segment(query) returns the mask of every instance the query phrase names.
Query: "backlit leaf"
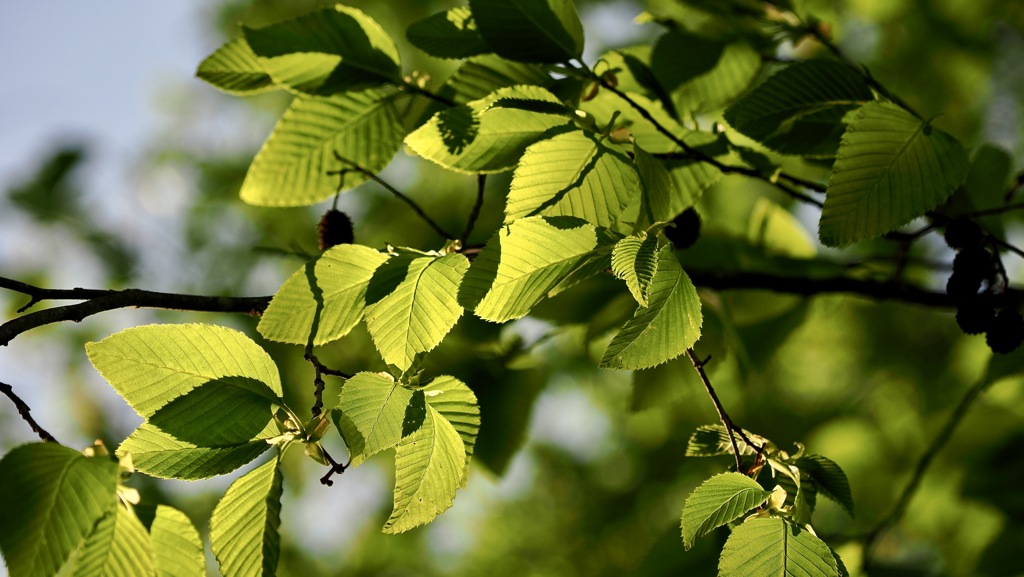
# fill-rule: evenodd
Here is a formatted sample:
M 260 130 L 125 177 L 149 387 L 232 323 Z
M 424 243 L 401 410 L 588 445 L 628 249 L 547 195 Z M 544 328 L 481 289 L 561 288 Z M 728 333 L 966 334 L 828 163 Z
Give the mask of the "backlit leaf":
M 719 577 L 748 577 L 752 575 L 776 575 L 780 577 L 838 577 L 837 564 L 828 546 L 805 528 L 796 526 L 780 518 L 753 518 L 735 528 L 727 540 L 719 562 Z
M 150 528 L 150 533 L 155 554 L 156 573 L 158 577 L 202 577 L 206 575 L 205 561 L 203 544 L 195 527 L 185 514 L 169 506 L 161 505 L 157 507 L 155 518 Z
M 416 427 L 404 425 L 413 399 L 415 392 L 387 376 L 375 373 L 361 372 L 346 381 L 342 389 L 338 409 L 343 413 L 359 436 L 357 453 L 349 443 L 350 453 L 353 453 L 353 465 L 357 464 L 376 453 L 394 446 Z
M 653 279 L 658 267 L 659 254 L 657 237 L 653 235 L 649 236 L 645 233 L 640 233 L 622 239 L 616 244 L 612 255 L 611 266 L 613 274 L 626 282 L 628 288 L 641 307 L 647 307 Z
M 213 511 L 210 522 L 210 536 L 211 548 L 219 563 L 223 575 L 244 577 L 272 577 L 276 572 L 280 551 L 280 538 L 279 533 L 282 486 L 282 476 L 275 458 L 251 471 L 233 483 Z
M 105 516 L 97 525 L 96 529 L 86 542 L 79 554 L 73 575 L 77 577 L 89 577 L 100 575 L 107 577 L 153 577 L 155 570 L 154 549 L 149 533 L 134 513 L 123 506 L 119 505 Z
M 468 7 L 460 6 L 432 15 L 409 26 L 406 36 L 414 46 L 433 56 L 450 59 L 459 59 L 491 52 L 491 48 L 483 39 L 477 30 L 473 15 Z
M 445 375 L 434 378 L 423 390 L 427 404 L 437 410 L 458 432 L 464 444 L 466 453 L 467 463 L 473 454 L 480 425 L 480 411 L 477 398 L 471 389 L 463 382 L 453 377 Z
M 201 62 L 196 73 L 197 77 L 227 93 L 237 95 L 253 95 L 272 90 L 276 87 L 273 81 L 264 69 L 244 38 L 240 37 L 226 43 Z
M 202 479 L 231 472 L 250 462 L 270 448 L 266 440 L 276 434 L 276 428 L 272 423 L 252 440 L 226 445 L 207 447 L 179 440 L 148 423 L 144 423 L 131 434 L 116 450 L 119 457 L 131 453 L 135 469 L 155 477 L 191 480 Z
M 480 33 L 495 52 L 501 56 L 513 60 L 528 62 L 561 63 L 573 58 L 578 59 L 582 56 L 584 41 L 584 32 L 572 0 L 470 0 L 469 5 L 475 18 Z
M 764 490 L 755 480 L 738 473 L 723 473 L 710 478 L 694 490 L 687 499 L 682 514 L 682 531 L 684 543 L 687 549 L 692 547 L 696 539 L 705 536 L 715 529 L 741 517 L 754 508 L 766 502 L 772 492 Z

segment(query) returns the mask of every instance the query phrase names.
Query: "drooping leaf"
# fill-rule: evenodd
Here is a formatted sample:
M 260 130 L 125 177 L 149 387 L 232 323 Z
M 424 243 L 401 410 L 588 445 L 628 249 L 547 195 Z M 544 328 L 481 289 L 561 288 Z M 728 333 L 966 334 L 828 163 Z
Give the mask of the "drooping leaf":
M 837 151 L 844 129 L 843 116 L 874 98 L 870 88 L 862 75 L 844 63 L 828 60 L 811 60 L 790 65 L 731 105 L 725 112 L 725 119 L 735 129 L 771 149 L 782 153 L 818 156 L 831 156 Z
M 505 210 L 505 224 L 527 216 L 545 215 L 578 217 L 600 226 L 610 227 L 617 222 L 624 209 L 639 189 L 639 178 L 629 158 L 615 146 L 580 129 L 537 142 L 526 149 L 514 173 Z
M 837 565 L 828 546 L 805 528 L 796 526 L 780 518 L 757 518 L 748 520 L 733 530 L 726 543 L 719 561 L 719 577 L 748 577 L 752 575 L 777 575 L 781 577 L 838 577 Z
M 623 238 L 616 244 L 612 254 L 611 266 L 613 274 L 617 277 L 625 281 L 632 295 L 641 307 L 647 307 L 653 279 L 658 267 L 659 254 L 657 237 L 643 232 Z
M 184 513 L 168 506 L 161 505 L 156 508 L 156 515 L 150 528 L 150 533 L 155 554 L 156 577 L 205 577 L 206 571 L 203 544 L 197 531 L 191 521 Z
M 239 37 L 224 44 L 199 64 L 196 76 L 227 93 L 237 95 L 252 95 L 262 93 L 277 88 L 243 37 Z
M 581 58 L 584 45 L 584 31 L 572 0 L 470 0 L 469 5 L 475 18 L 480 33 L 493 50 L 501 56 L 513 60 L 527 62 L 560 63 Z
M 722 425 L 702 425 L 690 437 L 687 446 L 685 456 L 706 457 L 732 454 L 732 443 L 726 430 Z M 741 456 L 751 456 L 757 453 L 757 448 L 746 443 L 739 435 L 734 433 L 734 439 Z M 763 447 L 767 444 L 767 440 L 744 429 L 744 433 L 754 443 Z
M 258 328 L 261 335 L 270 340 L 301 345 L 309 343 L 319 346 L 345 336 L 363 316 L 367 286 L 375 270 L 388 259 L 388 255 L 365 246 L 346 244 L 330 248 L 315 260 L 308 263 L 291 275 L 274 296 L 261 319 Z
M 149 424 L 181 441 L 195 444 L 201 447 L 219 447 L 243 444 L 253 439 L 263 431 L 272 420 L 274 410 L 284 402 L 262 382 L 243 377 L 223 377 L 203 384 L 164 405 L 147 420 Z
M 280 551 L 280 538 L 279 534 L 281 499 L 283 485 L 277 459 L 272 459 L 235 481 L 229 488 L 212 513 L 210 524 L 210 536 L 211 548 L 219 563 L 222 574 L 243 577 L 272 577 L 276 572 Z
M 466 468 L 466 450 L 458 431 L 432 406 L 428 405 L 426 415 L 421 427 L 397 445 L 394 499 L 394 509 L 384 528 L 385 533 L 400 533 L 429 522 L 452 506 L 457 488 L 461 485 Z
M 479 34 L 471 11 L 468 7 L 462 6 L 434 14 L 409 26 L 407 30 L 407 37 L 414 46 L 433 56 L 449 59 L 460 59 L 491 52 L 491 48 Z
M 338 408 L 347 419 L 359 437 L 357 442 L 358 452 L 349 442 L 349 450 L 353 458 L 354 466 L 380 451 L 393 447 L 416 427 L 405 424 L 414 396 L 413 391 L 385 375 L 375 373 L 361 372 L 346 381 L 341 393 Z M 349 435 L 345 435 L 347 443 Z
M 149 534 L 136 515 L 125 507 L 119 505 L 109 512 L 98 524 L 79 552 L 73 575 L 77 577 L 89 577 L 100 575 L 107 577 L 151 577 L 155 574 L 154 547 Z
M 417 355 L 431 350 L 440 343 L 462 315 L 463 309 L 457 301 L 458 288 L 469 266 L 468 258 L 458 253 L 437 257 L 413 253 L 399 255 L 378 268 L 369 284 L 366 296 L 366 317 L 367 327 L 375 345 L 385 361 L 403 371 L 411 367 Z
M 593 225 L 575 217 L 530 217 L 518 220 L 499 230 L 473 262 L 459 290 L 459 302 L 480 317 L 493 322 L 503 322 L 526 315 L 530 309 L 588 258 L 591 252 L 608 242 Z
M 560 104 L 556 96 L 538 86 L 515 86 L 499 89 L 483 98 L 439 112 L 426 123 L 406 137 L 405 143 L 416 154 L 453 171 L 467 173 L 487 173 L 502 172 L 513 168 L 527 147 L 545 136 L 549 130 L 559 127 L 569 128 L 569 120 L 562 115 L 541 113 L 506 107 L 491 107 L 496 102 L 503 99 L 532 100 Z
M 659 252 L 657 271 L 651 283 L 648 306 L 638 308 L 634 315 L 620 330 L 609 344 L 601 360 L 600 367 L 637 370 L 656 366 L 679 356 L 699 338 L 702 321 L 700 301 L 695 288 L 675 257 L 669 245 Z
M 113 511 L 116 504 L 116 488 L 119 476 L 118 465 L 106 457 L 87 457 L 77 451 L 52 443 L 34 443 L 17 447 L 6 454 L 0 462 L 0 520 L 0 547 L 8 570 L 12 576 L 48 577 L 56 574 L 88 537 L 99 520 Z
M 466 384 L 452 376 L 445 375 L 434 378 L 423 390 L 427 403 L 436 410 L 455 428 L 462 440 L 466 451 L 467 468 L 469 460 L 473 455 L 481 421 L 477 398 L 473 392 Z
M 366 181 L 369 176 L 353 167 L 353 163 L 370 173 L 377 173 L 385 167 L 400 147 L 404 131 L 393 102 L 376 89 L 324 97 L 297 97 L 278 122 L 250 166 L 240 191 L 241 200 L 259 206 L 307 206 L 335 195 L 338 191 L 352 188 Z M 343 159 L 339 161 L 335 153 Z
M 853 119 L 843 137 L 829 182 L 819 227 L 819 239 L 827 246 L 843 246 L 890 232 L 937 206 L 946 199 L 965 177 L 968 167 L 966 154 L 961 145 L 950 135 L 917 118 L 893 104 L 873 102 L 863 106 Z
M 801 471 L 805 473 L 814 481 L 816 492 L 839 504 L 852 518 L 855 510 L 852 492 L 846 475 L 836 463 L 823 456 L 814 454 L 808 454 L 797 460 L 795 464 Z
M 746 476 L 738 473 L 723 473 L 710 478 L 694 490 L 687 499 L 683 510 L 681 524 L 684 543 L 687 549 L 692 547 L 696 539 L 705 536 L 715 529 L 741 517 L 751 510 L 766 502 L 771 492 L 763 489 L 757 482 Z
M 138 414 L 147 418 L 169 402 L 204 384 L 226 377 L 243 377 L 263 383 L 279 398 L 282 394 L 278 371 L 275 363 L 265 351 L 240 332 L 220 326 L 201 324 L 180 324 L 176 325 L 150 325 L 131 328 L 112 335 L 97 343 L 87 343 L 86 351 L 93 365 Z
M 148 423 L 144 423 L 131 434 L 117 449 L 117 456 L 122 457 L 130 452 L 136 469 L 153 477 L 192 480 L 202 479 L 231 472 L 250 462 L 270 448 L 266 440 L 277 432 L 272 423 L 252 440 L 227 445 L 207 447 L 179 440 Z
M 275 82 L 296 91 L 314 95 L 331 95 L 339 92 L 360 90 L 400 81 L 400 58 L 394 42 L 378 23 L 358 9 L 338 4 L 332 8 L 324 9 L 258 29 L 243 27 L 244 36 L 262 66 Z

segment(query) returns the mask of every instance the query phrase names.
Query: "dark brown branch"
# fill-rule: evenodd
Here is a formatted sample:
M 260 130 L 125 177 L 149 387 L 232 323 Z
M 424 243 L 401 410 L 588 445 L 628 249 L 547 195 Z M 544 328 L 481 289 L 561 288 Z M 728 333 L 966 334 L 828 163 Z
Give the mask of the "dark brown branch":
M 324 456 L 330 465 L 329 470 L 321 477 L 320 482 L 324 485 L 329 487 L 333 485 L 333 481 L 331 477 L 336 474 L 341 474 L 346 470 L 351 462 L 344 464 L 339 463 L 333 459 L 327 451 L 321 447 Z
M 30 413 L 31 409 L 22 399 L 15 394 L 12 386 L 8 384 L 0 382 L 0 391 L 4 394 L 12 401 L 21 417 L 40 438 L 44 441 L 58 443 L 56 439 L 36 422 Z
M 704 366 L 711 359 L 700 360 L 695 353 L 692 348 L 687 348 L 686 353 L 698 375 L 714 405 L 719 417 L 720 421 L 727 431 L 736 465 L 736 472 L 743 473 L 740 453 L 735 438 L 736 428 L 720 401 L 704 370 Z
M 332 369 L 323 364 L 312 351 L 312 344 L 306 346 L 304 358 L 313 365 L 315 371 L 314 384 L 314 397 L 315 401 L 311 411 L 312 418 L 318 417 L 323 412 L 323 394 L 325 387 L 325 383 L 322 377 L 325 374 L 342 378 L 347 380 L 352 376 L 339 370 Z

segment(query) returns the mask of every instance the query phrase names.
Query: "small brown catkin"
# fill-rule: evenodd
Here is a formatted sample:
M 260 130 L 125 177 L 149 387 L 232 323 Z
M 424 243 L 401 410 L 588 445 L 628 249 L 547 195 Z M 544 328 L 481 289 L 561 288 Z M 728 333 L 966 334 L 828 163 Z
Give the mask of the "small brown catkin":
M 322 251 L 339 244 L 349 244 L 353 242 L 354 238 L 352 221 L 345 213 L 335 209 L 331 209 L 325 213 L 320 220 L 318 226 L 318 234 L 319 246 Z

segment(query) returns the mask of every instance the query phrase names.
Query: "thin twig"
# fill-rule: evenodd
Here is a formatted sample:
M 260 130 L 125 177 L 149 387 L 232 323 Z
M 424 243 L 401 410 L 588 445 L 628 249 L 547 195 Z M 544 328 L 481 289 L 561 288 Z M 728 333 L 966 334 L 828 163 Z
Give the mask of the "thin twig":
M 329 487 L 333 485 L 333 481 L 331 477 L 336 474 L 341 474 L 346 470 L 351 462 L 342 464 L 333 459 L 327 451 L 321 447 L 324 456 L 330 465 L 330 467 L 326 474 L 321 477 L 320 482 L 324 485 Z
M 1001 214 L 1015 210 L 1024 209 L 1024 203 L 1014 203 L 1003 205 L 1004 206 L 988 209 L 975 211 L 959 214 L 956 216 L 961 217 L 974 218 Z
M 864 541 L 863 567 L 868 567 L 871 563 L 878 538 L 887 530 L 901 521 L 928 468 L 938 454 L 944 447 L 973 404 L 992 383 L 987 377 L 970 388 L 966 393 L 950 415 L 937 435 L 923 455 L 919 459 L 911 477 L 891 512 L 866 534 Z
M 737 472 L 743 473 L 740 452 L 734 436 L 739 435 L 748 446 L 755 447 L 760 451 L 760 447 L 754 444 L 741 429 L 735 425 L 724 408 L 715 391 L 703 367 L 710 361 L 710 356 L 704 360 L 700 360 L 692 348 L 687 348 L 686 353 L 702 382 L 717 411 L 720 421 L 727 431 L 735 460 Z
M 332 369 L 321 362 L 312 351 L 312 344 L 306 346 L 304 356 L 305 360 L 311 363 L 315 370 L 314 385 L 314 404 L 310 411 L 313 418 L 319 417 L 323 410 L 323 394 L 325 387 L 325 383 L 322 377 L 325 374 L 342 378 L 347 380 L 352 376 L 339 370 Z
M 356 171 L 366 176 L 387 190 L 410 206 L 432 229 L 445 239 L 453 239 L 455 237 L 447 232 L 437 224 L 434 220 L 429 217 L 417 203 L 390 184 L 382 179 L 375 173 L 363 167 L 359 164 L 343 157 L 335 150 L 334 155 L 338 161 L 348 165 Z
M 58 442 L 51 434 L 38 424 L 30 414 L 31 408 L 19 397 L 15 394 L 12 386 L 8 384 L 0 382 L 0 392 L 2 392 L 12 401 L 21 417 L 40 438 L 44 441 L 58 443 Z
M 487 176 L 486 174 L 479 174 L 477 180 L 477 193 L 475 202 L 468 219 L 466 227 L 460 239 L 460 244 L 465 246 L 479 216 L 482 208 L 484 197 L 484 193 Z

